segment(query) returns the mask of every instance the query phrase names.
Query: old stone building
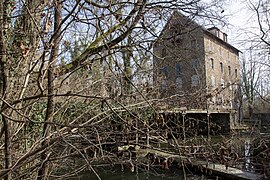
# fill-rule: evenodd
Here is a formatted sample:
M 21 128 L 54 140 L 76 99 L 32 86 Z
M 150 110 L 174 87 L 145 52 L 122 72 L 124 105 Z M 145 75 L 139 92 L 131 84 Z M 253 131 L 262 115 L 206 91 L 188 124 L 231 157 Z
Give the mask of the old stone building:
M 207 29 L 199 25 L 192 19 L 184 16 L 178 12 L 174 12 L 164 28 L 159 38 L 154 45 L 154 56 L 153 60 L 154 76 L 153 80 L 155 89 L 158 91 L 158 95 L 162 100 L 164 106 L 165 103 L 167 109 L 177 110 L 183 114 L 197 115 L 199 114 L 204 116 L 211 120 L 227 122 L 227 126 L 232 128 L 236 126 L 239 121 L 240 115 L 240 90 L 239 86 L 240 78 L 240 74 L 239 50 L 228 43 L 227 38 L 227 34 L 215 27 Z

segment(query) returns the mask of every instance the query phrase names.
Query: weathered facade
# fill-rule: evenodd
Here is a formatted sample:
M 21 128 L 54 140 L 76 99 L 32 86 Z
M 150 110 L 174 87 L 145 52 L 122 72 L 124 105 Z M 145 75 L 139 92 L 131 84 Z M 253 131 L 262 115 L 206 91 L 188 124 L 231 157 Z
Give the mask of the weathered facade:
M 234 47 L 227 42 L 227 35 L 215 27 L 207 29 L 199 25 L 189 18 L 184 16 L 177 12 L 174 12 L 154 46 L 154 58 L 153 62 L 154 66 L 154 87 L 158 92 L 159 98 L 163 99 L 164 104 L 166 104 L 167 108 L 178 109 L 184 113 L 199 113 L 206 114 L 208 117 L 212 115 L 218 118 L 218 114 L 227 114 L 230 121 L 230 127 L 236 126 L 239 121 L 240 97 L 240 90 L 239 86 L 240 78 L 240 74 L 239 50 Z

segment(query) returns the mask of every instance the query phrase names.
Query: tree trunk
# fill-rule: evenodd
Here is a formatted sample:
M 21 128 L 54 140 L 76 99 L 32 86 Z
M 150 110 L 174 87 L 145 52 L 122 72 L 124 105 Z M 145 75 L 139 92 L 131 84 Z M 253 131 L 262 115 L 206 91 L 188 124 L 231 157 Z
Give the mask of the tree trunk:
M 8 99 L 7 95 L 8 81 L 8 76 L 7 57 L 7 41 L 6 43 L 7 36 L 7 32 L 9 21 L 8 23 L 9 9 L 10 9 L 9 4 L 8 5 L 6 1 L 2 2 L 1 0 L 0 7 L 0 15 L 1 13 L 0 22 L 0 56 L 1 76 L 1 95 L 4 100 Z M 1 137 L 4 133 L 4 167 L 5 169 L 9 169 L 11 163 L 10 160 L 10 131 L 8 119 L 6 117 L 3 113 L 2 111 L 1 116 L 1 117 L 3 124 L 2 132 Z M 11 174 L 9 174 L 4 177 L 5 180 L 10 180 L 11 178 Z M 7 105 L 2 101 L 2 105 L 1 106 L 2 108 Z
M 123 83 L 123 93 L 121 94 L 126 94 L 127 96 L 130 92 L 131 94 L 131 86 L 132 88 L 131 84 L 132 76 L 131 59 L 133 55 L 132 52 L 132 48 L 128 48 L 124 50 L 123 55 L 124 68 Z M 131 43 L 131 38 L 129 35 L 128 37 L 127 45 L 128 47 Z
M 54 93 L 54 69 L 56 59 L 58 55 L 59 46 L 60 34 L 61 14 L 61 10 L 62 6 L 60 0 L 55 0 L 54 3 L 54 30 L 55 38 L 53 41 L 53 45 L 51 50 L 51 54 L 49 60 L 49 64 L 47 72 L 48 88 L 48 95 L 50 95 Z M 51 130 L 50 126 L 47 122 L 51 122 L 53 118 L 54 108 L 54 97 L 52 96 L 48 96 L 47 101 L 47 108 L 43 129 L 43 137 L 45 138 L 49 135 Z M 41 154 L 41 166 L 38 172 L 38 176 L 37 179 L 40 180 L 47 179 L 48 171 L 48 163 L 47 163 L 50 153 L 49 153 L 45 151 Z M 42 146 L 47 143 L 49 143 L 49 140 L 42 142 Z

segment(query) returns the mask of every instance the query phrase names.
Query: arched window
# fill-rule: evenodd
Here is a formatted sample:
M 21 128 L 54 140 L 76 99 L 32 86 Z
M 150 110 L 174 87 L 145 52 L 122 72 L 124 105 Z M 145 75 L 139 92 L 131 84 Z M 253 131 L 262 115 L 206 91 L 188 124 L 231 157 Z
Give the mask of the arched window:
M 167 53 L 166 49 L 164 48 L 163 48 L 161 53 L 161 57 L 166 57 Z
M 178 90 L 182 89 L 182 83 L 183 85 L 182 80 L 182 78 L 181 77 L 177 77 L 176 80 L 176 82 L 175 82 L 177 90 Z
M 191 80 L 191 86 L 194 87 L 198 86 L 199 84 L 199 76 L 197 75 L 192 75 Z
M 175 73 L 176 77 L 180 76 L 181 74 L 181 64 L 180 63 L 176 63 L 175 68 Z
M 223 63 L 221 61 L 220 66 L 220 70 L 222 74 L 223 72 Z
M 210 59 L 211 67 L 213 70 L 214 68 L 214 59 L 212 58 Z

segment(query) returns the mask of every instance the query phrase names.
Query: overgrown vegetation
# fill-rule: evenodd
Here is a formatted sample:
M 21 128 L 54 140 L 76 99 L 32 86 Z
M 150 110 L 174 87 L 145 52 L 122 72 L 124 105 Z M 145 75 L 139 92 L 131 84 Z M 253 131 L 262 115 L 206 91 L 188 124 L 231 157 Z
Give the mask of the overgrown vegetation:
M 207 23 L 223 23 L 221 2 L 215 0 L 208 3 L 198 0 L 189 0 L 185 1 L 175 0 L 170 1 L 140 0 L 113 0 L 109 1 L 99 0 L 42 0 L 1 0 L 0 5 L 0 73 L 1 85 L 0 90 L 1 112 L 0 135 L 0 177 L 6 180 L 17 179 L 68 179 L 79 174 L 84 171 L 89 170 L 99 177 L 95 170 L 95 166 L 105 164 L 129 164 L 131 170 L 136 166 L 149 170 L 152 165 L 167 167 L 165 159 L 153 160 L 155 154 L 143 152 L 135 155 L 143 157 L 140 162 L 134 156 L 135 148 L 149 149 L 197 158 L 219 162 L 224 159 L 218 159 L 220 154 L 219 150 L 222 146 L 227 151 L 234 151 L 228 149 L 230 141 L 225 140 L 224 144 L 210 144 L 208 140 L 198 135 L 206 128 L 196 127 L 204 120 L 196 117 L 184 126 L 180 121 L 167 120 L 158 113 L 158 105 L 164 101 L 158 98 L 156 89 L 152 89 L 152 46 L 173 11 L 178 11 L 191 18 L 202 18 Z M 219 129 L 219 125 L 211 124 L 214 128 Z M 118 150 L 127 147 L 125 151 Z M 178 102 L 182 104 L 189 102 Z

